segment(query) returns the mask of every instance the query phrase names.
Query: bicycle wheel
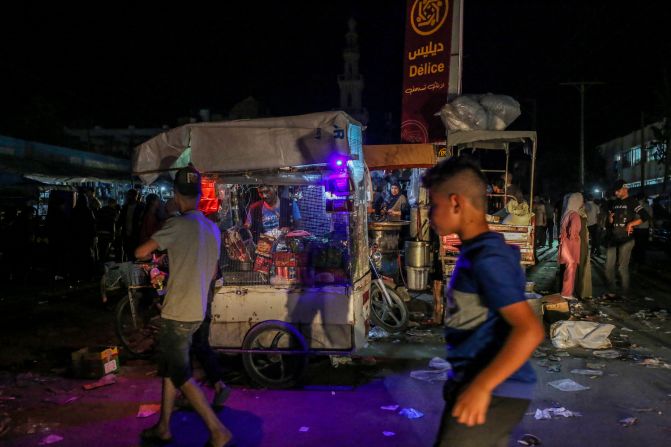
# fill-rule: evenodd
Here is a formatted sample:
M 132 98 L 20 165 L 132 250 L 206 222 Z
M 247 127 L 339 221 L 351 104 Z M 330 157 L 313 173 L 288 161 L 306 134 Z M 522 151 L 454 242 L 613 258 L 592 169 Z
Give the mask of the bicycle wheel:
M 371 284 L 371 318 L 373 323 L 381 327 L 390 332 L 397 332 L 402 330 L 407 326 L 409 315 L 406 305 L 396 291 L 385 285 L 385 287 L 392 302 L 391 307 L 387 304 L 382 291 L 376 283 Z
M 272 353 L 251 353 L 247 352 L 242 354 L 243 365 L 250 378 L 259 386 L 271 388 L 288 388 L 296 385 L 300 379 L 307 365 L 307 356 L 302 354 L 282 354 L 282 351 L 302 351 L 307 352 L 308 348 L 307 342 L 294 326 L 285 322 L 272 320 L 259 323 L 248 332 L 243 342 L 243 349 L 252 350 L 277 351 Z
M 115 329 L 121 343 L 127 352 L 132 356 L 138 358 L 150 358 L 154 353 L 157 346 L 158 333 L 160 328 L 160 311 L 156 305 L 153 298 L 147 294 L 137 292 L 133 290 L 129 290 L 129 294 L 120 300 L 116 307 L 115 314 Z M 130 297 L 132 293 L 135 314 L 134 318 L 132 313 Z

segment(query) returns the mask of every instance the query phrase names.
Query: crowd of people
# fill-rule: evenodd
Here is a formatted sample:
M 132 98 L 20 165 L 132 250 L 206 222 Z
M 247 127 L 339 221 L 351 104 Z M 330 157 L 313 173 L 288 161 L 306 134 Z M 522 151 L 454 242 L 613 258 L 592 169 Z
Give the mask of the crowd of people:
M 127 190 L 125 203 L 121 207 L 114 198 L 107 198 L 104 204 L 97 198 L 93 188 L 82 188 L 78 191 L 51 191 L 46 219 L 40 220 L 33 205 L 28 204 L 23 207 L 7 209 L 2 212 L 0 250 L 3 262 L 3 271 L 9 280 L 23 284 L 30 278 L 40 274 L 53 281 L 64 279 L 73 282 L 90 280 L 101 272 L 105 263 L 110 261 L 121 262 L 134 259 L 134 249 L 161 228 L 168 216 L 165 205 L 156 194 L 148 194 L 143 200 L 136 189 Z
M 651 204 L 640 193 L 637 197 L 630 196 L 625 181 L 619 180 L 613 185 L 607 198 L 596 199 L 590 194 L 575 192 L 566 194 L 555 201 L 548 197 L 535 197 L 534 202 L 535 228 L 535 243 L 537 251 L 545 247 L 551 248 L 556 240 L 559 248 L 558 257 L 562 281 L 561 295 L 567 299 L 592 297 L 590 256 L 606 256 L 605 267 L 607 283 L 607 295 L 611 297 L 616 295 L 625 296 L 629 293 L 630 285 L 629 276 L 630 260 L 633 268 L 638 268 L 645 262 L 650 238 L 650 230 L 654 225 L 656 217 L 663 219 L 668 216 L 658 199 Z

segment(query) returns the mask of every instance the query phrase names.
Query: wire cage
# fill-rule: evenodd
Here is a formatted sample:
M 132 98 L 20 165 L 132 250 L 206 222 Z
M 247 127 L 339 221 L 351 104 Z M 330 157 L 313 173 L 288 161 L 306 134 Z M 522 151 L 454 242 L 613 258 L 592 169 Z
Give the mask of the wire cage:
M 251 232 L 240 224 L 222 230 L 222 247 L 220 261 L 220 267 L 225 285 L 269 285 L 317 284 L 323 281 L 334 283 L 342 283 L 348 281 L 348 243 L 349 215 L 345 213 L 327 213 L 324 187 L 319 185 L 293 186 L 292 194 L 300 214 L 300 220 L 293 230 L 302 230 L 308 233 L 298 237 L 277 233 L 270 237 L 261 236 L 255 244 Z M 246 203 L 243 215 L 246 216 L 251 203 Z

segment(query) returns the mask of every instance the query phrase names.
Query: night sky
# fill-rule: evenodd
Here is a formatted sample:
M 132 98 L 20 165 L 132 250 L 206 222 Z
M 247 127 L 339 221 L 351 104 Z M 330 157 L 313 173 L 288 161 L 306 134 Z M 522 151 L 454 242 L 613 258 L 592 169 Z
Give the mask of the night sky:
M 364 103 L 371 113 L 369 143 L 382 138 L 384 112 L 391 112 L 397 128 L 400 113 L 405 0 L 369 1 L 345 1 L 221 2 L 217 8 L 189 3 L 170 8 L 163 5 L 125 7 L 118 3 L 98 4 L 87 10 L 51 4 L 4 12 L 2 36 L 0 134 L 53 143 L 62 142 L 62 126 L 145 127 L 176 124 L 176 119 L 209 107 L 214 113 L 225 113 L 233 105 L 251 95 L 266 105 L 273 115 L 289 115 L 338 108 L 337 75 L 342 72 L 342 51 L 349 16 L 358 20 L 362 72 L 365 78 Z M 638 128 L 643 111 L 649 121 L 662 115 L 658 100 L 665 66 L 671 65 L 671 43 L 668 1 L 642 1 L 623 4 L 611 1 L 545 0 L 496 1 L 466 0 L 463 85 L 465 94 L 490 92 L 512 95 L 522 103 L 523 114 L 512 128 L 538 128 L 541 164 L 554 161 L 559 153 L 568 170 L 577 159 L 579 135 L 579 94 L 575 88 L 558 85 L 562 82 L 584 80 L 605 82 L 587 90 L 587 148 Z M 588 167 L 598 166 L 598 161 L 588 160 Z

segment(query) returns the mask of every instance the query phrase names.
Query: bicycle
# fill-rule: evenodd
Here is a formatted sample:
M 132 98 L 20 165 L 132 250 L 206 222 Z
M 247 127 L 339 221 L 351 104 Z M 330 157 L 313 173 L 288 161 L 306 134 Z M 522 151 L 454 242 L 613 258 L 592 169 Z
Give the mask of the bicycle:
M 157 265 L 150 261 L 135 261 L 137 262 L 109 263 L 105 265 L 105 273 L 101 280 L 101 292 L 103 302 L 108 302 L 107 295 L 110 291 L 126 289 L 125 295 L 119 300 L 114 309 L 115 331 L 121 344 L 132 357 L 144 359 L 152 357 L 156 350 L 158 335 L 161 323 L 161 313 L 162 297 L 157 289 L 152 285 L 149 270 Z

